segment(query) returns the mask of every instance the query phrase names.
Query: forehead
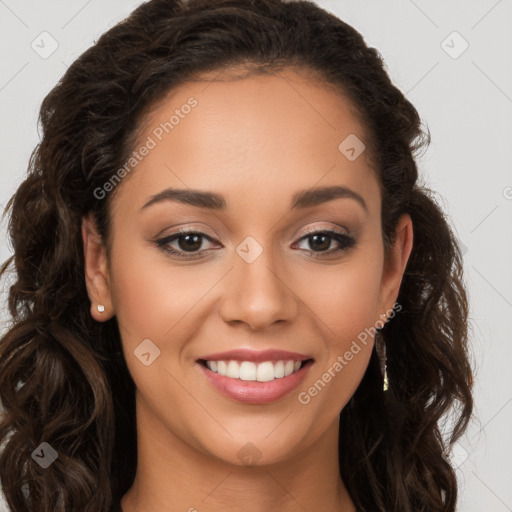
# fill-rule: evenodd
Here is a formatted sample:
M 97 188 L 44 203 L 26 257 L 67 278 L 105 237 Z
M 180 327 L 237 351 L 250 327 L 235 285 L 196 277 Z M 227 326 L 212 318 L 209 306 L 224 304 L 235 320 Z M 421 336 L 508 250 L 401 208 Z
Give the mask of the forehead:
M 377 184 L 368 153 L 364 150 L 356 160 L 349 160 L 339 147 L 346 140 L 363 142 L 366 138 L 365 129 L 352 105 L 340 92 L 311 77 L 287 69 L 273 75 L 240 77 L 215 73 L 206 73 L 175 88 L 154 104 L 139 127 L 138 139 L 133 148 L 135 152 L 145 145 L 152 148 L 141 159 L 134 163 L 133 171 L 121 188 L 127 189 L 123 195 L 133 204 L 139 204 L 149 195 L 169 186 L 178 186 L 182 188 L 215 189 L 229 196 L 231 192 L 239 196 L 241 188 L 250 185 L 254 194 L 259 193 L 269 197 L 282 191 L 289 198 L 295 189 L 302 189 L 319 185 L 341 184 L 358 188 L 360 193 L 373 193 Z
M 221 130 L 223 135 L 231 135 L 229 142 L 281 130 L 281 137 L 273 141 L 268 137 L 259 137 L 277 145 L 284 144 L 290 140 L 304 142 L 311 146 L 318 145 L 318 138 L 322 137 L 328 143 L 350 133 L 357 132 L 361 138 L 365 138 L 365 128 L 358 115 L 355 105 L 343 94 L 342 90 L 326 82 L 313 72 L 287 68 L 270 75 L 246 75 L 239 72 L 213 72 L 203 73 L 169 91 L 165 96 L 154 103 L 141 124 L 139 131 L 143 136 L 153 133 L 160 142 L 160 136 L 185 134 L 193 130 L 197 135 L 203 128 L 208 131 L 214 124 L 216 130 Z M 196 103 L 193 109 L 188 108 L 187 103 Z M 158 127 L 163 127 L 164 133 L 159 133 Z M 181 121 L 188 117 L 187 123 Z

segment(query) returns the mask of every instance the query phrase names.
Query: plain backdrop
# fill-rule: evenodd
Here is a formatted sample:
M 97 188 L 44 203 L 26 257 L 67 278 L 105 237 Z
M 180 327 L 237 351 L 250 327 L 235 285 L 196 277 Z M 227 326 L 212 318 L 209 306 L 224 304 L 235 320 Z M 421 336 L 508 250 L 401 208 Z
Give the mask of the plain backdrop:
M 317 4 L 333 12 L 361 32 L 369 44 L 377 48 L 385 59 L 391 78 L 416 107 L 431 131 L 432 143 L 418 163 L 425 181 L 438 192 L 465 251 L 466 278 L 471 300 L 470 326 L 476 377 L 475 391 L 476 419 L 451 456 L 459 476 L 460 488 L 459 512 L 512 512 L 512 443 L 510 434 L 512 423 L 512 341 L 512 235 L 512 4 L 511 0 L 485 1 L 437 1 L 319 0 Z M 40 103 L 69 65 L 105 31 L 123 18 L 141 2 L 137 0 L 0 0 L 0 115 L 1 121 L 0 204 L 3 208 L 23 178 L 31 151 L 38 141 L 37 119 Z M 0 260 L 4 261 L 11 253 L 4 220 L 0 226 Z M 7 284 L 4 280 L 0 304 L 0 329 L 5 329 L 8 318 L 6 307 Z

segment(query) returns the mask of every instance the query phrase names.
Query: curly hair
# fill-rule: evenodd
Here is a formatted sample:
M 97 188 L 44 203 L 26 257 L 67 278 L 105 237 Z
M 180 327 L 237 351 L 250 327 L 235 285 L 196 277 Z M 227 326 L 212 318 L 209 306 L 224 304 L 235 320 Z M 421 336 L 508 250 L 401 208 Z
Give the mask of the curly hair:
M 339 472 L 359 512 L 454 512 L 457 499 L 457 480 L 446 454 L 467 427 L 473 411 L 472 376 L 468 343 L 468 303 L 459 244 L 433 192 L 419 182 L 416 155 L 431 141 L 415 108 L 391 82 L 379 51 L 368 46 L 359 32 L 311 1 L 263 0 L 151 0 L 139 6 L 124 20 L 106 32 L 74 62 L 42 102 L 39 117 L 43 137 L 30 156 L 27 175 L 5 208 L 13 254 L 0 269 L 3 277 L 13 265 L 15 278 L 9 289 L 8 303 L 12 321 L 0 342 L 0 399 L 4 410 L 0 422 L 0 479 L 7 502 L 13 512 L 108 512 L 131 486 L 137 465 L 134 384 L 121 351 L 121 341 L 116 317 L 102 324 L 92 320 L 85 282 L 81 220 L 91 213 L 104 240 L 109 240 L 112 194 L 101 200 L 93 194 L 127 159 L 144 115 L 169 91 L 204 72 L 245 67 L 252 74 L 273 74 L 287 67 L 307 70 L 351 101 L 369 134 L 369 150 L 375 165 L 382 193 L 382 235 L 385 249 L 391 245 L 398 218 L 406 212 L 413 219 L 414 245 L 399 290 L 400 312 L 378 332 L 387 345 L 389 390 L 383 393 L 379 359 L 375 349 L 359 387 L 340 414 Z M 42 442 L 48 442 L 58 453 L 58 459 L 45 471 L 30 456 Z M 448 433 L 441 430 L 440 419 L 453 413 L 453 426 Z

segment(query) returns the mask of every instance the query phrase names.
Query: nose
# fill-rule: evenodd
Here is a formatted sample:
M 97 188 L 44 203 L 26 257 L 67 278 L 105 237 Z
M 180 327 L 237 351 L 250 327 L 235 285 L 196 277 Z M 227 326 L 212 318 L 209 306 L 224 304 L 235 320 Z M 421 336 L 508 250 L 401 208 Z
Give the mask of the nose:
M 249 326 L 254 330 L 262 330 L 275 323 L 290 322 L 298 315 L 298 299 L 294 294 L 289 272 L 284 271 L 282 265 L 278 268 L 274 265 L 271 250 L 264 250 L 257 259 L 250 263 L 237 255 L 234 256 L 234 267 L 224 282 L 223 295 L 220 310 L 222 318 L 228 323 L 243 323 Z

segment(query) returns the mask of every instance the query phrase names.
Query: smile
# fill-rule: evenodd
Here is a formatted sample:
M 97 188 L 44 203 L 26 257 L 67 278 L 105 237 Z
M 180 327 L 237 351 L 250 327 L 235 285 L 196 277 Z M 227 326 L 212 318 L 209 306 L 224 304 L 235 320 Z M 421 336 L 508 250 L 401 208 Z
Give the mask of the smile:
M 267 361 L 256 363 L 252 361 L 221 360 L 217 361 L 209 360 L 203 362 L 209 370 L 222 376 L 245 381 L 251 381 L 266 382 L 281 378 L 286 377 L 298 371 L 306 361 L 292 360 Z
M 298 354 L 269 351 L 265 353 L 244 352 L 241 358 L 242 351 L 232 352 L 228 355 L 227 353 L 209 355 L 208 358 L 200 359 L 196 361 L 197 366 L 213 389 L 221 395 L 237 402 L 247 404 L 268 404 L 284 398 L 300 385 L 314 363 L 314 359 Z M 227 357 L 237 357 L 237 359 L 231 359 Z

